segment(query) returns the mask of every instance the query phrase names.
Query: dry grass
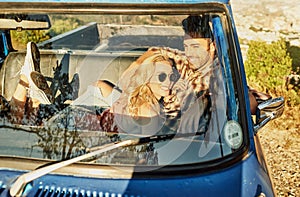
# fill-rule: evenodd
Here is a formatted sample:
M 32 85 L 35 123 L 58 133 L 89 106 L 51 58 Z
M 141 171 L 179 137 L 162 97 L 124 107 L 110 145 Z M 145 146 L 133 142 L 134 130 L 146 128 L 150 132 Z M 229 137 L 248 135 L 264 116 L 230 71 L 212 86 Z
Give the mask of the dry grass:
M 272 178 L 274 183 L 276 195 L 280 197 L 293 197 L 300 196 L 300 118 L 299 114 L 300 106 L 296 107 L 292 107 L 286 108 L 284 114 L 279 118 L 271 122 L 264 128 L 259 132 L 259 136 L 263 147 Z
M 283 115 L 280 118 L 276 119 L 269 123 L 270 126 L 279 130 L 284 130 L 288 131 L 291 130 L 295 130 L 297 136 L 297 134 L 298 134 L 300 138 L 300 105 L 297 106 L 293 107 L 285 107 Z

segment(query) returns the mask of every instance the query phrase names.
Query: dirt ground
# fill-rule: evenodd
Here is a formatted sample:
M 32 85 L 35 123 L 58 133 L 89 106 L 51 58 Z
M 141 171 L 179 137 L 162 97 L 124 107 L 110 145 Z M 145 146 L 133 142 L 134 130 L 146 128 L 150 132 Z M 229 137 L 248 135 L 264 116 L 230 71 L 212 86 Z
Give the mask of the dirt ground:
M 281 130 L 274 129 L 274 124 L 269 124 L 264 127 L 258 134 L 260 139 L 269 168 L 272 178 L 275 189 L 276 195 L 279 197 L 300 197 L 300 133 L 300 128 L 289 128 Z M 282 117 L 277 121 L 285 121 Z

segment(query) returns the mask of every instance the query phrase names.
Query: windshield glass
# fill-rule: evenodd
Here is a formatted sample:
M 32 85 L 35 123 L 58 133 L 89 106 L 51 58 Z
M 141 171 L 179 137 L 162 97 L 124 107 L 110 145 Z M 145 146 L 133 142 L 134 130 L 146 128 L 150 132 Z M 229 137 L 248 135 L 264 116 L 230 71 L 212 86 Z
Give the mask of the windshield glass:
M 51 28 L 46 30 L 10 30 L 11 42 L 14 50 L 8 53 L 1 67 L 1 90 L 0 155 L 5 156 L 27 157 L 41 159 L 64 160 L 85 154 L 103 145 L 124 140 L 150 136 L 173 136 L 131 146 L 121 147 L 83 161 L 89 163 L 107 164 L 158 165 L 172 165 L 208 162 L 225 157 L 239 150 L 245 145 L 246 139 L 239 116 L 239 107 L 235 93 L 236 87 L 233 75 L 226 30 L 226 17 L 217 13 L 201 13 L 193 16 L 185 15 L 87 15 L 49 14 Z

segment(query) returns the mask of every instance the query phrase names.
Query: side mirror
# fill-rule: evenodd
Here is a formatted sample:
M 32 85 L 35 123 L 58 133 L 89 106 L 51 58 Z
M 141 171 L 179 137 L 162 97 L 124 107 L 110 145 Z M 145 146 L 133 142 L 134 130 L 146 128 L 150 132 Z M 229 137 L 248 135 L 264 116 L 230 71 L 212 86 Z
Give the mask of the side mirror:
M 284 98 L 282 97 L 277 97 L 279 98 L 270 99 L 266 101 L 259 104 L 257 108 L 256 115 L 256 122 L 254 126 L 254 129 L 256 135 L 257 131 L 267 124 L 269 121 L 279 117 L 283 114 L 284 108 Z

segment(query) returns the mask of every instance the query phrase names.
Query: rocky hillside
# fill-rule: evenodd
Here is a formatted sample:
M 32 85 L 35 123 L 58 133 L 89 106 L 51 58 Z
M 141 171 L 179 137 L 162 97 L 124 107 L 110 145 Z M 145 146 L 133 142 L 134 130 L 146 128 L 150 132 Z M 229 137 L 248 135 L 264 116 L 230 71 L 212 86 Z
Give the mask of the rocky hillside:
M 291 0 L 287 1 L 281 0 L 232 0 L 231 2 L 237 28 L 238 33 L 241 40 L 258 40 L 271 41 L 279 39 L 281 36 L 291 41 L 291 44 L 295 45 L 300 46 L 300 5 L 299 0 Z
M 295 46 L 300 47 L 300 0 L 291 0 L 287 1 L 281 0 L 232 0 L 231 2 L 239 37 L 242 43 L 241 44 L 242 50 L 245 58 L 248 40 L 261 40 L 269 42 L 284 38 L 290 42 L 290 44 Z M 300 139 L 299 118 L 292 118 L 293 110 L 297 111 L 298 109 L 286 108 L 283 116 L 275 121 L 282 126 L 279 131 L 274 124 L 270 123 L 258 133 L 262 144 L 270 171 L 274 184 L 276 195 L 280 197 L 296 197 L 300 196 Z M 290 121 L 294 123 L 286 124 Z M 294 126 L 287 126 L 289 125 L 296 125 Z

